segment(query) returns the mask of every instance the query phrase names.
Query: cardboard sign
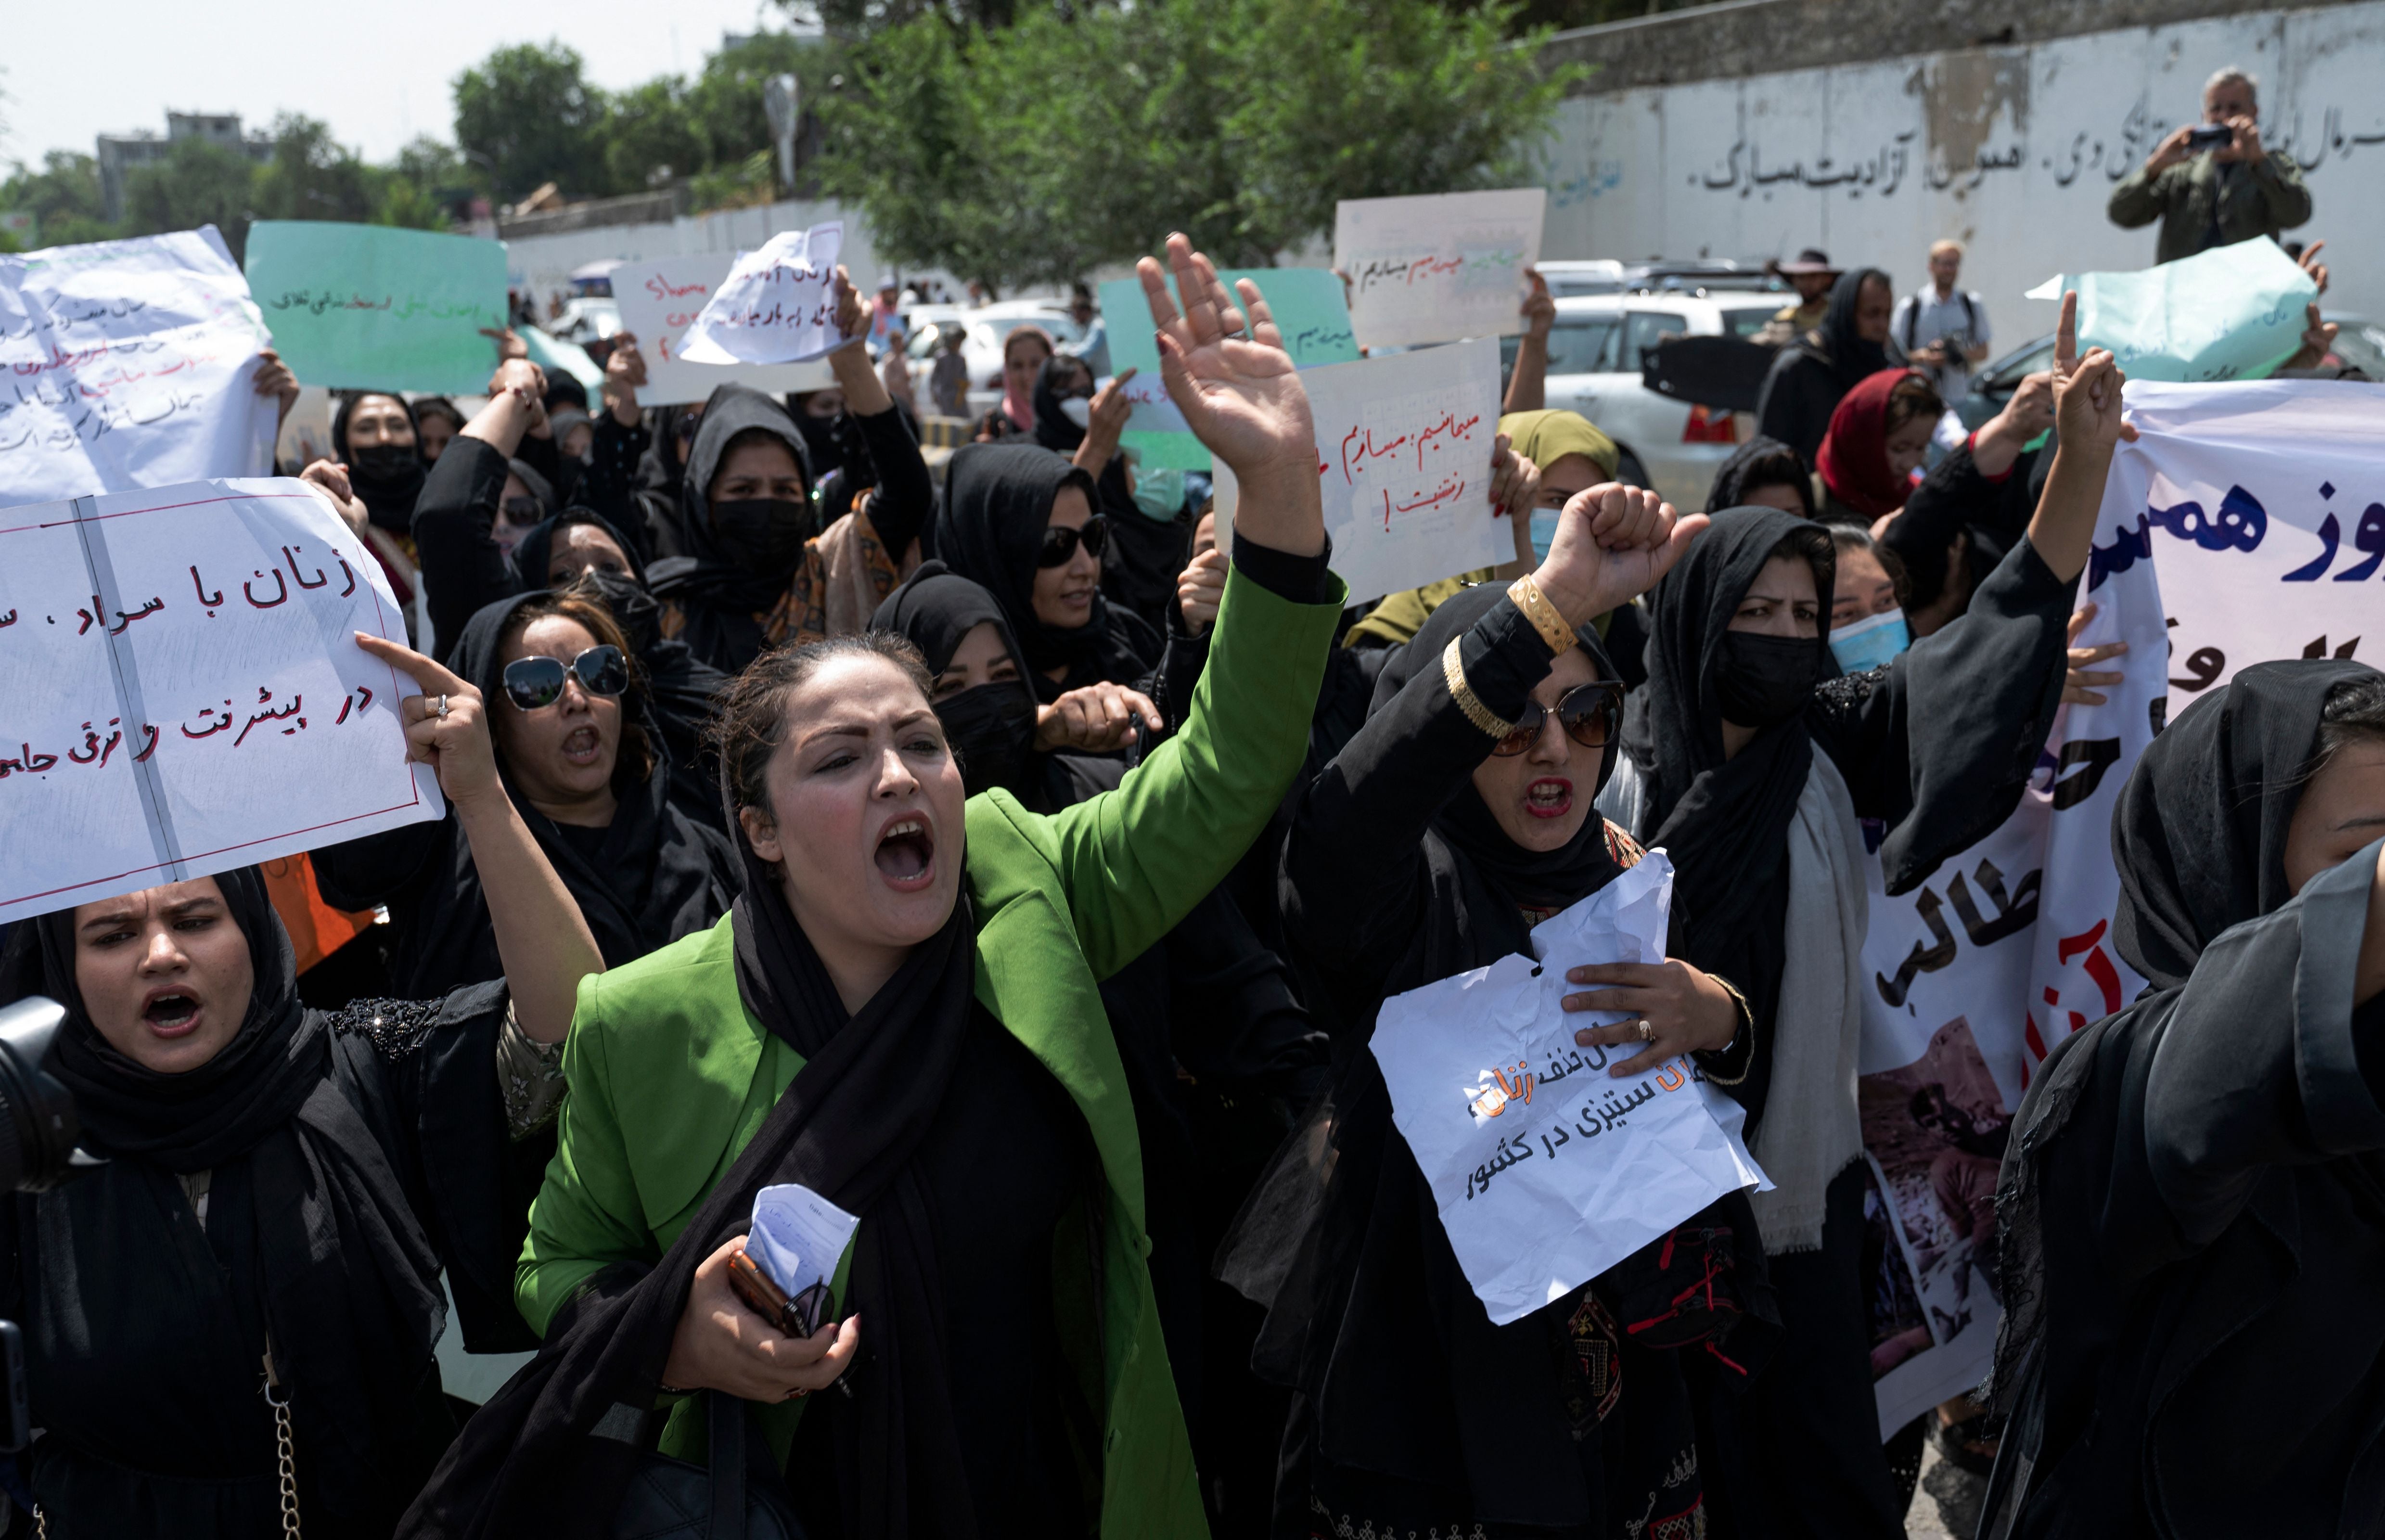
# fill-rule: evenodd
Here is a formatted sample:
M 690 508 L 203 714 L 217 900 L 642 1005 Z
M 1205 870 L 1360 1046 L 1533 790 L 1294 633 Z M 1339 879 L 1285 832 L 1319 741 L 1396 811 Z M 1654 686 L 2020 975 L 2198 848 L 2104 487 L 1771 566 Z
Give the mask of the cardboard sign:
M 1333 266 L 1351 282 L 1349 307 L 1359 344 L 1369 348 L 1426 344 L 1520 332 L 1525 269 L 1538 262 L 1547 191 L 1536 187 L 1504 191 L 1342 201 L 1337 205 Z
M 246 248 L 246 274 L 279 351 L 303 383 L 343 388 L 473 394 L 485 389 L 495 358 L 482 330 L 507 326 L 505 247 L 495 241 L 411 230 L 327 221 L 265 221 L 251 225 Z
M 680 352 L 681 339 L 728 275 L 735 258 L 724 253 L 694 255 L 621 264 L 610 276 L 624 331 L 633 333 L 647 367 L 647 384 L 638 389 L 642 406 L 678 405 L 703 401 L 721 383 L 740 383 L 773 395 L 830 388 L 835 377 L 825 360 L 791 364 L 690 363 Z
M 758 251 L 741 255 L 718 287 L 708 296 L 680 341 L 680 357 L 693 363 L 788 364 L 818 359 L 843 344 L 835 325 L 834 273 L 842 244 L 842 223 L 832 221 L 804 232 L 787 232 L 774 237 Z

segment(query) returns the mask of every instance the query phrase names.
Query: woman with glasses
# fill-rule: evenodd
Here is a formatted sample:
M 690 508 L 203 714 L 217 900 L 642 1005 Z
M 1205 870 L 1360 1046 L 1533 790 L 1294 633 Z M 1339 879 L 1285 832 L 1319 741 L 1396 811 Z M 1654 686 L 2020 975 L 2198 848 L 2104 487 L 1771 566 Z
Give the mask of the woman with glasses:
M 488 705 L 500 774 L 511 799 L 584 915 L 608 966 L 618 966 L 718 920 L 737 889 L 735 859 L 723 833 L 674 804 L 659 732 L 622 632 L 593 584 L 518 595 L 483 608 L 467 624 L 449 662 L 456 672 L 481 691 Z M 496 942 L 481 883 L 452 810 L 443 820 L 414 824 L 314 852 L 318 880 L 328 900 L 350 909 L 386 906 L 391 917 L 392 976 L 396 992 L 418 998 L 494 975 Z
M 1609 1273 L 1519 1321 L 1495 1327 L 1464 1276 L 1412 1154 L 1392 1126 L 1386 1086 L 1367 1043 L 1383 999 L 1528 949 L 1531 926 L 1603 888 L 1640 858 L 1640 849 L 1592 808 L 1616 755 L 1623 691 L 1590 622 L 1646 589 L 1688 549 L 1704 518 L 1679 520 L 1653 495 L 1608 483 L 1582 492 L 1564 508 L 1546 559 L 1511 585 L 1469 587 L 1441 605 L 1381 677 L 1367 720 L 1297 803 L 1280 869 L 1283 923 L 1293 958 L 1317 983 L 1311 1000 L 1336 1038 L 1326 1184 L 1315 1222 L 1288 1234 L 1250 1228 L 1233 1245 L 1294 1256 L 1261 1340 L 1272 1353 L 1261 1369 L 1294 1387 L 1277 1533 L 1476 1534 L 1483 1532 L 1592 1536 L 1703 1533 L 1699 1472 L 1705 1460 L 1679 1351 L 1645 1349 L 1614 1324 L 1630 1318 Z M 1639 1021 L 1582 1031 L 1577 1042 L 1629 1046 L 1614 1074 L 1642 1073 L 1679 1052 L 1702 1054 L 1717 1075 L 1739 1073 L 1749 1044 L 1744 1008 L 1723 981 L 1679 960 L 1577 970 L 1574 981 L 1610 986 L 1566 1002 L 1634 1010 Z

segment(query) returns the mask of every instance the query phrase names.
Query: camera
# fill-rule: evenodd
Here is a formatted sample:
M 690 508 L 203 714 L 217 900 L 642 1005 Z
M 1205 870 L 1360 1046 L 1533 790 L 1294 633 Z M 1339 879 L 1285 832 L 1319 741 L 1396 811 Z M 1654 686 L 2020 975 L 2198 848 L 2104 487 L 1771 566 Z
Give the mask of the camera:
M 1967 334 L 1960 332 L 1950 332 L 1942 335 L 1932 344 L 1937 350 L 1939 357 L 1946 364 L 1958 365 L 1967 363 L 1967 350 L 1970 344 Z
M 76 1148 L 80 1129 L 72 1095 L 42 1066 L 66 1014 L 64 1006 L 37 995 L 0 1008 L 0 1190 L 45 1191 L 97 1161 Z
M 2224 148 L 2233 143 L 2234 133 L 2232 128 L 2225 124 L 2201 124 L 2190 129 L 2186 143 L 2189 150 L 2197 153 Z

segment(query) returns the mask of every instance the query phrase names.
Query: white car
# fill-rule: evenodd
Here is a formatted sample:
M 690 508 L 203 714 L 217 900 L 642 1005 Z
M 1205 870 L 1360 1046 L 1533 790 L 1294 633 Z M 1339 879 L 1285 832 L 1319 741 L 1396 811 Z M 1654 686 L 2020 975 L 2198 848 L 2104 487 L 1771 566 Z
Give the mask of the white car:
M 1079 340 L 1082 332 L 1068 310 L 1050 301 L 1005 301 L 971 308 L 921 305 L 904 314 L 907 356 L 918 382 L 917 389 L 924 401 L 926 373 L 942 349 L 942 334 L 948 326 L 963 329 L 963 356 L 968 371 L 970 406 L 973 414 L 991 408 L 1002 396 L 1003 346 L 1011 332 L 1027 324 L 1042 328 L 1064 349 Z
M 1700 294 L 1665 293 L 1597 295 L 1560 299 L 1550 338 L 1545 406 L 1578 412 L 1613 438 L 1621 452 L 1617 476 L 1627 483 L 1654 489 L 1682 512 L 1703 510 L 1717 469 L 1754 430 L 1751 414 L 1715 409 L 1669 398 L 1647 388 L 1642 378 L 1642 351 L 1671 334 L 1753 337 L 1789 299 L 1778 293 L 1717 291 Z M 1515 339 L 1503 339 L 1503 353 L 1512 361 Z

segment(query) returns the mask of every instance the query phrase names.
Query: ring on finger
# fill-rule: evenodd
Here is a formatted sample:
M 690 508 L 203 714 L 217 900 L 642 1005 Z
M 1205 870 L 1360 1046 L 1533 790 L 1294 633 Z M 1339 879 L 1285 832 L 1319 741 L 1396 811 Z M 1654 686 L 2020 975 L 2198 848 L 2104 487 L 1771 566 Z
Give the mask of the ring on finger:
M 431 714 L 437 719 L 443 720 L 449 715 L 449 695 L 443 692 L 439 697 L 436 709 Z
M 806 1397 L 812 1393 L 809 1389 L 799 1387 L 790 1388 L 783 1399 L 791 1401 L 797 1400 Z
M 1642 1043 L 1654 1043 L 1655 1032 L 1650 1020 L 1642 1016 L 1636 1023 L 1636 1030 Z

